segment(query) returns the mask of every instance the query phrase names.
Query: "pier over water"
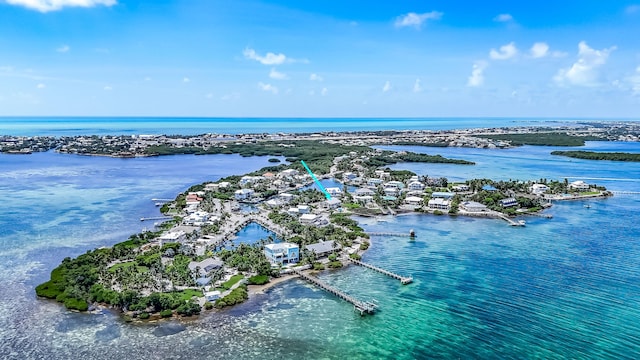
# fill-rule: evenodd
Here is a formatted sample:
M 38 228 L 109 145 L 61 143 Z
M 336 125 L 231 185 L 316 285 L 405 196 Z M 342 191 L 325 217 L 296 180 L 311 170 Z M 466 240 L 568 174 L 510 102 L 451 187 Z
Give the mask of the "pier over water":
M 297 269 L 293 269 L 293 272 L 300 276 L 303 279 L 342 299 L 354 305 L 354 309 L 362 315 L 367 314 L 373 314 L 379 305 L 371 301 L 362 301 L 355 298 L 345 293 L 340 290 L 329 285 L 317 278 L 310 275 L 306 274 L 301 271 Z
M 404 277 L 400 275 L 381 268 L 361 261 L 350 258 L 348 259 L 353 263 L 373 270 L 398 280 L 404 285 L 409 284 L 413 281 L 413 277 Z

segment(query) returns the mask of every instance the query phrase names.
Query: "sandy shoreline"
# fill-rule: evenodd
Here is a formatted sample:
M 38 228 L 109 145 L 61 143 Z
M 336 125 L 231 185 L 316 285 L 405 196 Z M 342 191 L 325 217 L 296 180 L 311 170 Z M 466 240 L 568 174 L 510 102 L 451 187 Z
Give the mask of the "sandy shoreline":
M 248 295 L 250 296 L 260 294 L 264 294 L 268 290 L 273 287 L 279 284 L 298 277 L 298 275 L 294 274 L 289 274 L 271 280 L 271 281 L 263 285 L 248 285 Z

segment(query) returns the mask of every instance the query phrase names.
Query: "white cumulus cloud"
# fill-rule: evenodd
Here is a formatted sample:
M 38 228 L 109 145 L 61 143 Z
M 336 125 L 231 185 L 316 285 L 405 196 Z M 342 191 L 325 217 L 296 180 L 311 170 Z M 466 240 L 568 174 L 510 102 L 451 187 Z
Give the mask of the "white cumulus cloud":
M 561 85 L 568 84 L 582 86 L 597 86 L 599 74 L 598 69 L 605 64 L 611 52 L 615 50 L 616 46 L 600 50 L 596 50 L 588 46 L 585 41 L 581 41 L 578 45 L 578 59 L 570 68 L 564 69 L 560 69 L 554 78 L 555 82 Z
M 279 72 L 274 68 L 272 68 L 269 74 L 269 77 L 273 79 L 280 80 L 284 80 L 288 79 L 288 76 L 285 74 L 281 72 Z
M 510 22 L 514 21 L 514 19 L 511 14 L 505 13 L 504 14 L 500 14 L 496 16 L 493 20 L 497 22 Z
M 477 61 L 472 68 L 472 72 L 468 79 L 467 86 L 472 87 L 478 87 L 483 85 L 484 81 L 484 71 L 488 66 L 487 62 L 483 61 Z
M 419 14 L 414 12 L 410 12 L 404 15 L 397 17 L 395 23 L 395 27 L 413 27 L 419 30 L 427 20 L 438 20 L 442 17 L 443 13 L 436 11 L 430 11 L 432 12 L 423 13 Z
M 312 73 L 309 78 L 310 81 L 315 81 L 322 82 L 324 80 L 323 77 L 322 77 L 315 73 Z
M 422 91 L 421 80 L 418 78 L 414 81 L 413 92 L 417 93 Z
M 186 77 L 185 76 L 182 80 L 183 83 L 189 83 L 191 81 L 190 78 Z
M 108 91 L 110 91 L 114 89 L 110 86 L 104 86 L 103 90 Z
M 62 9 L 65 7 L 81 7 L 88 8 L 100 5 L 109 7 L 117 4 L 117 0 L 6 0 L 6 3 L 13 5 L 22 6 L 30 9 L 39 11 L 44 13 L 52 11 L 57 11 Z
M 530 50 L 530 53 L 533 58 L 541 58 L 547 56 L 549 52 L 549 45 L 543 42 L 537 42 L 532 45 L 532 46 Z
M 268 92 L 270 92 L 273 94 L 278 94 L 278 88 L 270 84 L 267 84 L 260 82 L 259 81 L 258 86 L 261 90 Z
M 292 60 L 287 58 L 285 54 L 281 53 L 277 54 L 269 52 L 264 55 L 260 55 L 253 49 L 247 48 L 243 51 L 243 55 L 248 59 L 257 61 L 264 65 L 280 65 L 286 62 L 291 62 Z
M 328 90 L 325 86 L 323 89 L 322 87 L 321 94 L 322 96 L 326 96 L 328 94 Z
M 391 83 L 390 81 L 386 81 L 384 85 L 383 86 L 382 90 L 383 92 L 387 92 L 391 90 L 392 86 L 391 87 Z
M 55 50 L 60 53 L 65 53 L 69 51 L 70 49 L 71 48 L 67 45 L 63 45 L 59 47 Z
M 37 89 L 43 89 L 47 86 L 45 84 L 41 83 L 40 83 L 36 85 Z
M 496 60 L 506 60 L 512 58 L 516 55 L 518 51 L 513 41 L 511 43 L 501 46 L 499 50 L 491 49 L 489 55 L 491 59 Z

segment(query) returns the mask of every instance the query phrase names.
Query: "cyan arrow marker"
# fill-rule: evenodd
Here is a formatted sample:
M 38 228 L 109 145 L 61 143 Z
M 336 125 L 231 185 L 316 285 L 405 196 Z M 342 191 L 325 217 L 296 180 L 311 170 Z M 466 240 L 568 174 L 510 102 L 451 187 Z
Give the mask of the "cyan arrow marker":
M 328 201 L 331 199 L 331 195 L 328 192 L 320 182 L 307 165 L 302 159 L 301 162 L 304 167 L 310 175 L 316 184 L 319 188 L 324 194 Z

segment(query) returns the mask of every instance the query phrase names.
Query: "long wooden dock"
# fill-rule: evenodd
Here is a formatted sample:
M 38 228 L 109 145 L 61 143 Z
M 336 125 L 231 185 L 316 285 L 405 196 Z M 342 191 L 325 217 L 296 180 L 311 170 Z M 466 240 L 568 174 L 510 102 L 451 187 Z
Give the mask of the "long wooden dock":
M 512 226 L 525 226 L 524 223 L 525 222 L 517 222 L 511 219 L 504 215 L 498 215 L 498 217 L 506 221 Z
M 413 281 L 413 277 L 404 277 L 398 274 L 389 271 L 384 269 L 355 259 L 349 258 L 349 260 L 353 263 L 373 270 L 398 280 L 404 285 L 409 284 Z
M 379 306 L 371 301 L 362 301 L 355 298 L 345 293 L 340 290 L 329 285 L 317 278 L 307 274 L 297 269 L 292 270 L 297 274 L 303 279 L 338 297 L 354 305 L 354 310 L 360 312 L 361 315 L 368 314 L 373 314 L 377 308 Z
M 140 221 L 157 220 L 172 220 L 173 218 L 174 217 L 160 216 L 158 217 L 142 217 L 141 216 Z
M 365 233 L 371 236 L 381 236 L 400 237 L 412 237 L 410 233 L 403 233 L 385 232 L 367 232 Z

